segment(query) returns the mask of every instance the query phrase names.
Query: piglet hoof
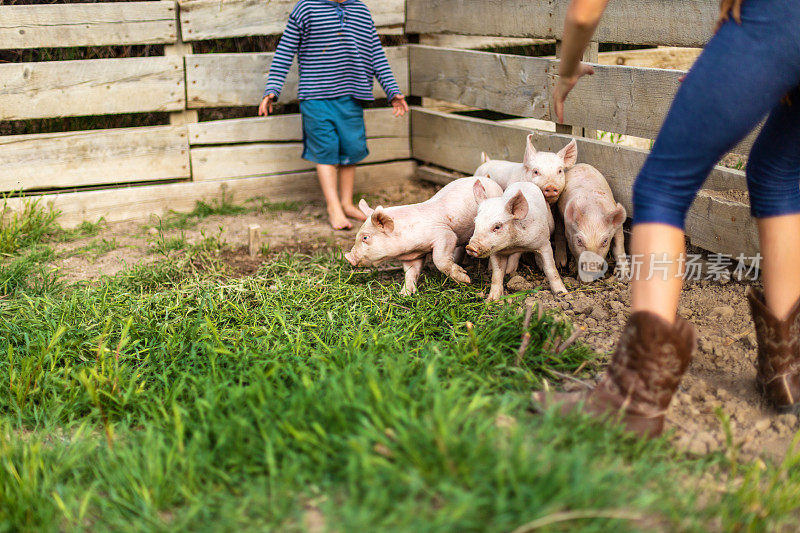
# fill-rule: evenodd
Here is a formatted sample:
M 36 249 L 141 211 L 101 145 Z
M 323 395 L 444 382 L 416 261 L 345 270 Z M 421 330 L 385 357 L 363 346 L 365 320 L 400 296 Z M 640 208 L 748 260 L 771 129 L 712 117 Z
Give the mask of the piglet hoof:
M 486 302 L 492 302 L 497 301 L 501 298 L 503 294 L 503 290 L 502 289 L 498 291 L 493 291 L 495 290 L 490 291 L 486 299 Z
M 565 251 L 562 251 L 557 249 L 554 254 L 554 260 L 556 264 L 559 268 L 563 268 L 567 266 L 568 260 L 567 256 Z
M 417 290 L 416 286 L 410 286 L 412 287 L 405 286 L 404 285 L 402 289 L 401 289 L 399 294 L 402 296 L 409 296 L 417 292 Z
M 450 277 L 459 283 L 468 284 L 471 282 L 470 278 L 464 269 L 456 265 L 455 264 L 451 272 Z
M 562 296 L 566 294 L 568 294 L 568 292 L 563 283 L 558 283 L 560 284 L 555 284 L 551 285 L 551 289 L 553 293 L 557 296 Z

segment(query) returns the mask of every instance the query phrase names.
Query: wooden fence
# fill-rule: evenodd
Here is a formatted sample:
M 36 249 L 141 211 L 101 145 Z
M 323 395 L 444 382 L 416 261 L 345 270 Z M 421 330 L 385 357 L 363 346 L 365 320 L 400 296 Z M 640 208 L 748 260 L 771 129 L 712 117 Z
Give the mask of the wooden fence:
M 551 105 L 558 60 L 552 59 L 428 46 L 412 45 L 409 49 L 411 95 L 503 113 L 556 122 Z M 595 76 L 585 77 L 570 94 L 565 109 L 565 125 L 557 125 L 557 133 L 537 131 L 536 146 L 543 149 L 563 147 L 570 137 L 563 132 L 579 133 L 585 128 L 654 139 L 678 87 L 683 71 L 595 64 Z M 406 30 L 410 33 L 442 33 L 556 39 L 561 37 L 567 0 L 486 2 L 479 0 L 408 0 Z M 481 150 L 498 159 L 522 160 L 525 136 L 532 130 L 505 123 L 416 108 L 412 113 L 412 156 L 421 162 L 470 174 L 480 163 Z M 718 12 L 718 0 L 616 0 L 610 4 L 596 37 L 600 42 L 701 47 L 711 35 Z M 739 200 L 746 190 L 744 172 L 717 166 L 695 202 L 687 219 L 687 233 L 692 243 L 715 253 L 755 254 L 758 249 L 757 233 L 747 205 Z M 615 194 L 631 213 L 631 185 L 648 152 L 579 136 L 579 161 L 595 165 L 609 180 Z M 735 151 L 746 152 L 752 143 L 751 135 Z M 441 178 L 442 174 L 428 171 L 427 175 Z
M 280 33 L 295 0 L 181 0 L 23 6 L 0 6 L 0 49 L 164 44 L 164 56 L 0 64 L 0 120 L 24 120 L 50 117 L 169 112 L 169 124 L 146 127 L 0 137 L 0 192 L 43 194 L 63 212 L 65 225 L 99 218 L 118 220 L 170 209 L 190 209 L 196 200 L 227 194 L 238 200 L 257 195 L 276 201 L 317 195 L 312 165 L 300 158 L 302 136 L 298 114 L 199 122 L 198 109 L 237 106 L 257 106 L 273 53 L 193 54 L 194 41 Z M 579 137 L 579 159 L 597 166 L 608 178 L 617 197 L 630 209 L 631 184 L 647 152 L 583 137 L 582 132 L 595 129 L 653 139 L 679 85 L 680 71 L 627 66 L 595 65 L 596 75 L 583 79 L 566 103 L 565 122 L 553 132 L 537 131 L 538 146 L 560 148 L 573 133 Z M 552 59 L 411 44 L 386 50 L 404 93 L 518 116 L 554 121 L 551 98 L 558 62 Z M 410 121 L 392 119 L 389 108 L 366 111 L 371 157 L 358 173 L 360 187 L 375 190 L 413 175 L 416 161 L 470 174 L 478 165 L 481 150 L 495 157 L 520 160 L 527 129 L 500 121 L 483 120 L 416 107 Z M 486 2 L 481 0 L 366 0 L 382 33 L 481 35 L 502 38 L 560 39 L 567 0 Z M 718 0 L 616 0 L 611 3 L 596 36 L 602 42 L 699 47 L 711 36 Z M 743 172 L 718 166 L 691 209 L 687 230 L 693 243 L 717 253 L 755 253 L 759 244 L 743 197 L 746 189 Z M 291 70 L 281 102 L 291 101 L 297 87 L 296 69 Z M 752 136 L 736 149 L 742 153 L 750 146 Z
M 192 41 L 281 33 L 295 0 L 183 0 L 74 4 L 0 6 L 0 49 L 164 44 L 164 56 L 0 64 L 0 121 L 137 113 L 169 112 L 169 124 L 147 127 L 0 136 L 0 193 L 41 194 L 63 212 L 61 223 L 69 225 L 88 219 L 122 220 L 168 209 L 191 209 L 196 201 L 225 194 L 236 201 L 257 195 L 275 201 L 319 196 L 312 164 L 300 158 L 302 137 L 299 114 L 199 122 L 197 109 L 249 105 L 255 115 L 273 53 L 192 54 Z M 368 142 L 371 154 L 357 176 L 360 190 L 376 190 L 413 175 L 415 166 L 410 159 L 409 119 L 393 119 L 389 108 L 366 111 Z M 366 0 L 382 33 L 402 33 L 405 16 L 404 0 Z M 387 55 L 403 92 L 408 92 L 408 56 L 406 47 L 387 48 Z M 294 101 L 297 87 L 296 65 L 289 74 L 281 103 Z M 11 198 L 12 207 L 24 200 Z M 376 83 L 375 96 L 383 95 Z

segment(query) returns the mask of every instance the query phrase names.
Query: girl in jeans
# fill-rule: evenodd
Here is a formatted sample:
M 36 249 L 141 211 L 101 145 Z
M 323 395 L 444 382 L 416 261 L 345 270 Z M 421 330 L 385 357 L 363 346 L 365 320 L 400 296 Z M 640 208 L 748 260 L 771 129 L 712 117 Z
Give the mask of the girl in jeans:
M 796 0 L 722 0 L 718 29 L 682 83 L 649 156 L 634 183 L 632 255 L 645 258 L 638 278 L 632 280 L 632 314 L 621 336 L 607 373 L 593 391 L 587 394 L 536 395 L 541 403 L 559 402 L 564 410 L 579 408 L 599 416 L 616 415 L 629 430 L 648 436 L 660 435 L 668 405 L 690 361 L 695 342 L 693 326 L 676 315 L 682 284 L 679 260 L 684 252 L 684 221 L 690 205 L 713 166 L 766 116 L 766 122 L 751 151 L 746 173 L 753 216 L 757 219 L 762 255 L 763 294 L 751 287 L 747 292 L 758 340 L 757 380 L 766 399 L 782 413 L 800 408 L 800 182 L 800 3 Z M 579 62 L 609 0 L 573 0 L 566 16 L 558 84 L 553 95 L 558 120 L 563 122 L 563 105 L 568 94 L 583 75 L 593 73 L 592 67 Z M 650 257 L 664 258 L 664 253 L 672 261 L 669 276 L 650 271 Z

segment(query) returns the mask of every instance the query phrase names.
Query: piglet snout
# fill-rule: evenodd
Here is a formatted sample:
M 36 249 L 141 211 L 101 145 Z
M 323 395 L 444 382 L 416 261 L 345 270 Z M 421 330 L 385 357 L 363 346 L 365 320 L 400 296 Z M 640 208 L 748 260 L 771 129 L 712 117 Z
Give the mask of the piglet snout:
M 543 192 L 544 196 L 548 202 L 548 203 L 552 203 L 555 199 L 557 199 L 560 193 L 560 188 L 551 185 L 544 188 Z
M 348 252 L 344 254 L 345 259 L 353 266 L 357 266 L 358 261 L 356 261 L 352 253 L 353 252 Z
M 479 252 L 472 244 L 468 244 L 465 248 L 467 254 L 471 256 L 472 257 L 478 257 L 479 253 Z

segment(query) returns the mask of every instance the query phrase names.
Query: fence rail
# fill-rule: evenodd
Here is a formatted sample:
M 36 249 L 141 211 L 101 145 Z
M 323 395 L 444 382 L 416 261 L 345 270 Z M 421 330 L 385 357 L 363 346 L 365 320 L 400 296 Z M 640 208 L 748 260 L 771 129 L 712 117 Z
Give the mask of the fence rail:
M 408 0 L 406 28 L 409 33 L 453 33 L 457 34 L 560 39 L 563 32 L 563 24 L 569 0 L 530 1 L 526 0 L 494 1 L 474 0 Z M 595 36 L 597 41 L 632 44 L 702 47 L 712 35 L 713 26 L 719 10 L 719 2 L 715 0 L 617 0 L 610 2 Z

